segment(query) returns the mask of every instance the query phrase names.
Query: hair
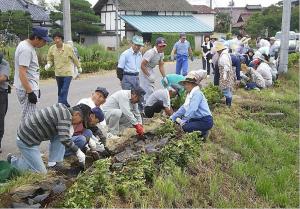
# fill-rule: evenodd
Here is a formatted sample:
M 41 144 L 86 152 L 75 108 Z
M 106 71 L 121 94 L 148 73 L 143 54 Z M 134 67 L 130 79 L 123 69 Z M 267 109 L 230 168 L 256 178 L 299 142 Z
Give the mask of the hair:
M 209 38 L 210 41 L 210 36 L 209 35 L 205 35 L 204 38 L 204 42 L 206 38 Z
M 53 39 L 56 37 L 58 37 L 62 39 L 63 41 L 64 39 L 64 37 L 62 33 L 60 32 L 55 32 L 52 37 L 53 37 Z
M 264 54 L 263 54 L 262 55 L 266 61 L 270 61 L 269 60 L 270 57 L 268 55 Z
M 239 37 L 243 38 L 243 35 L 239 33 L 238 35 L 237 33 L 237 37 Z
M 42 40 L 42 38 L 38 36 L 33 33 L 29 36 L 30 41 L 31 40 L 33 40 L 37 38 L 37 39 Z

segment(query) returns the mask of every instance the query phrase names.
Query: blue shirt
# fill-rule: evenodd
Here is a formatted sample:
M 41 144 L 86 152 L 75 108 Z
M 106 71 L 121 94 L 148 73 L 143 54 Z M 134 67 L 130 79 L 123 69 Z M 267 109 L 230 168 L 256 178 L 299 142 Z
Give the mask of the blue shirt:
M 204 95 L 200 89 L 199 91 L 195 91 L 192 97 L 188 107 L 187 110 L 182 105 L 171 117 L 171 118 L 174 122 L 178 117 L 184 119 L 182 120 L 198 119 L 202 118 L 206 116 L 210 116 L 212 115 L 209 108 L 207 101 Z
M 141 68 L 142 55 L 141 52 L 135 53 L 131 47 L 123 52 L 120 57 L 119 60 L 118 64 L 118 68 L 121 68 L 125 71 L 123 72 L 134 73 L 139 73 Z
M 180 56 L 181 55 L 187 56 L 189 55 L 188 50 L 190 47 L 190 43 L 187 41 L 186 41 L 182 43 L 181 41 L 177 41 L 179 42 L 176 42 L 173 48 L 174 49 L 176 49 L 176 54 Z
M 236 68 L 236 76 L 237 80 L 238 80 L 242 79 L 240 78 L 241 62 L 240 58 L 236 55 L 232 54 L 230 54 L 232 62 L 232 66 Z

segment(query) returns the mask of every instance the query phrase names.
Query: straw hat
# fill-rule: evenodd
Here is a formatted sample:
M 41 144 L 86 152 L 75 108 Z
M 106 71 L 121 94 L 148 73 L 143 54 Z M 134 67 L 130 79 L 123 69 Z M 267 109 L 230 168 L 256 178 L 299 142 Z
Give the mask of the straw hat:
M 226 49 L 225 45 L 221 42 L 216 42 L 216 44 L 214 48 L 215 48 L 215 51 L 220 51 Z
M 197 80 L 197 79 L 194 75 L 190 74 L 191 75 L 187 75 L 185 78 L 185 80 L 179 82 L 180 85 L 184 85 L 186 83 L 192 83 L 198 85 Z

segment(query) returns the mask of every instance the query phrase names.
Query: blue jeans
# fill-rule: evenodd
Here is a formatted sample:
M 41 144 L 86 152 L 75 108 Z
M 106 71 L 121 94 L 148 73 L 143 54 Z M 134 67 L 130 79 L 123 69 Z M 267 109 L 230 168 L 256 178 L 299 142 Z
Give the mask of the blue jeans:
M 47 173 L 46 167 L 45 166 L 41 157 L 41 154 L 39 149 L 39 145 L 31 146 L 29 146 L 22 141 L 18 136 L 17 139 L 17 145 L 19 149 L 21 154 L 21 158 L 13 157 L 11 161 L 11 165 L 17 168 L 17 169 L 25 171 L 26 170 L 31 170 L 35 172 L 42 173 Z M 60 141 L 58 136 L 55 136 L 51 141 L 50 139 L 49 154 L 48 162 L 62 162 L 65 151 L 65 147 Z
M 82 133 L 84 134 L 80 135 L 72 136 L 71 140 L 73 141 L 76 146 L 80 149 L 83 149 L 87 144 L 87 138 L 91 138 L 93 133 L 92 132 L 91 130 L 87 129 Z M 75 154 L 71 149 L 68 148 L 67 147 L 64 155 L 65 157 Z
M 230 89 L 231 88 L 225 88 L 227 89 L 222 89 L 223 95 L 225 96 L 226 100 L 226 105 L 230 107 L 232 102 L 232 93 Z
M 67 100 L 69 88 L 72 78 L 72 76 L 68 76 L 64 77 L 60 76 L 56 76 L 56 78 L 58 89 L 58 103 L 60 103 L 64 104 L 68 107 L 70 107 L 70 106 Z
M 201 134 L 204 135 L 206 134 L 208 130 L 210 130 L 213 126 L 213 117 L 211 116 L 206 116 L 204 117 L 195 119 L 191 119 L 185 124 L 182 127 L 185 132 L 201 131 Z
M 188 56 L 182 55 L 177 55 L 176 58 L 176 74 L 186 76 L 188 71 Z

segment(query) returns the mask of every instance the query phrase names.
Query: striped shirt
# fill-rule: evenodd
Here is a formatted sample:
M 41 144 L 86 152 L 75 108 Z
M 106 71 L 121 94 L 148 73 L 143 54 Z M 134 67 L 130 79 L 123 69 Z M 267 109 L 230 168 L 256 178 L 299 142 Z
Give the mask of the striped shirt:
M 71 139 L 72 134 L 71 131 L 72 123 L 71 125 L 72 116 L 71 111 L 64 105 L 59 103 L 46 108 L 40 110 L 35 112 L 29 117 L 25 119 L 25 122 L 20 125 L 17 134 L 22 141 L 29 146 L 39 145 L 43 141 L 50 140 L 57 136 L 58 136 L 61 143 L 73 150 L 75 153 L 78 149 Z

